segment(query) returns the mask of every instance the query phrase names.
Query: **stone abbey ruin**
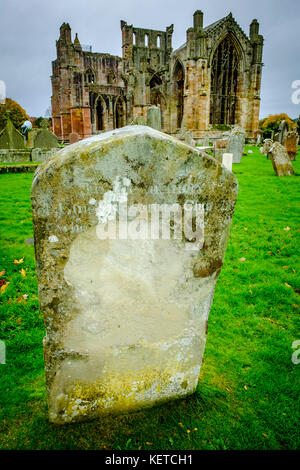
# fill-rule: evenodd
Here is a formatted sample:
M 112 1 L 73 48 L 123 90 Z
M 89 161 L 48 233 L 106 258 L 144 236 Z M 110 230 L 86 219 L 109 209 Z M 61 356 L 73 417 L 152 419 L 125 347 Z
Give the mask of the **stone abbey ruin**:
M 195 139 L 202 138 L 209 131 L 227 126 L 240 126 L 246 131 L 247 137 L 255 138 L 258 130 L 262 65 L 263 38 L 259 33 L 259 24 L 257 20 L 252 21 L 248 37 L 230 14 L 209 26 L 203 27 L 203 13 L 198 10 L 193 15 L 193 26 L 187 30 L 186 42 L 173 52 L 172 45 L 173 24 L 164 31 L 137 28 L 121 20 L 122 40 L 122 58 L 105 53 L 93 53 L 90 47 L 82 46 L 77 35 L 72 43 L 70 24 L 64 23 L 60 29 L 60 36 L 57 42 L 57 59 L 52 62 L 52 106 L 53 130 L 59 140 L 68 141 L 70 134 L 77 134 L 81 138 L 146 120 L 147 110 L 154 105 L 160 107 L 162 131 L 175 136 L 187 130 L 192 132 Z

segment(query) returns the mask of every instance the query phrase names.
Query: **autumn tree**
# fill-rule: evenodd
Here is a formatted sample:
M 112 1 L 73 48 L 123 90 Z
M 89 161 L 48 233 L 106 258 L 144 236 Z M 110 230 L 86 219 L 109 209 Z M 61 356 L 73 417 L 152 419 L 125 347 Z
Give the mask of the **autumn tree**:
M 0 105 L 0 130 L 1 130 L 5 127 L 7 119 L 8 113 L 7 115 L 7 111 L 10 111 L 9 116 L 11 120 L 15 127 L 19 130 L 24 121 L 29 119 L 29 118 L 25 110 L 16 102 L 9 98 L 6 98 L 5 103 Z
M 281 114 L 274 115 L 270 115 L 266 118 L 262 119 L 259 123 L 259 127 L 263 132 L 263 137 L 266 138 L 271 136 L 272 132 L 277 133 L 279 130 L 280 123 L 284 120 L 286 121 L 291 131 L 295 126 L 295 122 L 285 113 L 281 113 Z

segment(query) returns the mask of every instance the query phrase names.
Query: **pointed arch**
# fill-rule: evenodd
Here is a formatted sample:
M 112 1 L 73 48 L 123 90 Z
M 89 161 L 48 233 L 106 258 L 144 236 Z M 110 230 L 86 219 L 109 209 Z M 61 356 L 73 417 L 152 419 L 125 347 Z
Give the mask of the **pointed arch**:
M 105 101 L 101 95 L 99 95 L 96 99 L 95 103 L 95 107 L 96 127 L 96 131 L 106 131 L 107 129 L 107 106 Z
M 185 77 L 184 68 L 181 62 L 177 59 L 174 67 L 173 80 L 173 97 L 176 110 L 176 122 L 177 128 L 180 128 L 182 123 L 184 112 L 184 85 Z
M 120 95 L 116 98 L 115 105 L 115 128 L 120 128 L 125 126 L 126 124 L 126 103 L 124 98 Z
M 210 105 L 210 124 L 215 125 L 219 124 L 232 125 L 236 123 L 237 106 L 238 102 L 237 95 L 239 78 L 242 60 L 242 51 L 239 42 L 233 33 L 227 33 L 217 44 L 210 58 L 211 76 Z

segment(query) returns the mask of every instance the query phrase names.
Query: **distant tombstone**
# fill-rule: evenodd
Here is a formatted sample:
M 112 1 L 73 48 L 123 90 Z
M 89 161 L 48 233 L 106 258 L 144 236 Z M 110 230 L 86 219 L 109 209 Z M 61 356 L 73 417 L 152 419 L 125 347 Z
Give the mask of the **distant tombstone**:
M 186 131 L 184 135 L 184 140 L 186 144 L 191 146 L 193 147 L 195 146 L 195 142 L 193 138 L 193 133 L 190 129 L 189 131 Z
M 288 123 L 284 120 L 280 123 L 278 137 L 278 141 L 280 144 L 284 144 L 284 141 L 287 134 L 289 130 L 289 128 Z
M 232 171 L 232 168 L 233 154 L 229 153 L 224 153 L 222 157 L 222 162 L 223 166 L 224 166 L 230 171 Z
M 294 170 L 287 152 L 286 148 L 278 142 L 275 142 L 269 150 L 269 154 L 271 159 L 275 174 L 278 176 L 289 176 L 294 174 Z
M 59 148 L 59 144 L 56 135 L 49 130 L 45 127 L 43 127 L 37 134 L 35 138 L 34 139 L 34 148 L 47 149 L 55 148 Z
M 263 143 L 262 151 L 262 155 L 263 154 L 267 156 L 268 159 L 269 157 L 269 151 L 273 144 L 274 143 L 273 140 L 269 139 L 265 139 Z
M 232 153 L 233 155 L 233 163 L 240 163 L 244 151 L 245 141 L 245 132 L 243 128 L 236 126 L 232 131 L 229 136 L 228 140 L 228 144 L 226 149 L 227 153 Z
M 287 133 L 285 139 L 284 144 L 287 150 L 290 160 L 295 160 L 297 155 L 298 149 L 299 136 L 297 130 L 295 129 L 292 131 Z
M 88 138 L 64 148 L 46 164 L 41 165 L 35 174 L 31 194 L 40 304 L 47 332 L 44 342 L 44 350 L 49 416 L 50 421 L 58 424 L 88 420 L 111 414 L 122 414 L 193 393 L 197 387 L 206 338 L 207 323 L 216 282 L 221 269 L 238 191 L 238 184 L 235 176 L 209 156 L 167 135 L 145 126 L 130 126 Z
M 27 134 L 27 139 L 26 146 L 29 147 L 33 147 L 34 145 L 34 140 L 39 131 L 40 130 L 35 128 L 30 130 L 29 130 Z
M 208 137 L 207 135 L 203 137 L 201 144 L 202 146 L 207 147 L 209 146 L 209 135 Z
M 215 141 L 215 145 L 216 149 L 226 149 L 228 144 L 228 139 L 219 139 Z
M 159 107 L 155 106 L 151 106 L 147 111 L 147 125 L 152 128 L 160 131 L 161 129 L 161 111 Z
M 0 132 L 0 149 L 11 149 L 9 150 L 18 149 L 25 149 L 24 137 L 22 135 L 14 126 L 10 119 L 8 117 L 5 128 Z
M 69 134 L 69 143 L 71 144 L 75 143 L 79 141 L 79 135 L 77 133 L 73 132 Z
M 39 124 L 39 128 L 44 129 L 48 129 L 49 127 L 49 120 L 45 118 L 44 118 L 42 119 L 41 119 Z
M 132 125 L 147 125 L 145 118 L 142 116 L 138 116 L 133 120 Z
M 223 159 L 223 155 L 226 151 L 226 149 L 228 145 L 228 141 L 227 137 L 226 139 L 222 138 L 224 139 L 217 139 L 214 144 L 214 156 L 218 161 L 222 163 Z
M 256 142 L 256 146 L 260 146 L 262 142 L 262 133 L 260 132 L 258 132 Z

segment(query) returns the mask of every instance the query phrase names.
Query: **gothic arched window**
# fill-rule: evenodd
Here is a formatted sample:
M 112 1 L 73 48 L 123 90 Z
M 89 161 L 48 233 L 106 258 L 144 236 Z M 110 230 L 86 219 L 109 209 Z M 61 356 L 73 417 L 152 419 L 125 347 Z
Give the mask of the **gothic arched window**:
M 182 66 L 179 61 L 178 63 L 177 61 L 175 68 L 174 76 L 175 86 L 175 98 L 177 109 L 177 128 L 180 128 L 181 126 L 182 121 L 184 112 L 184 71 Z
M 236 106 L 237 98 L 236 98 L 238 78 L 238 56 L 236 48 L 231 37 L 228 35 L 218 46 L 214 54 L 211 66 L 211 91 L 210 114 L 210 124 L 215 125 L 220 124 L 231 125 L 235 124 Z

